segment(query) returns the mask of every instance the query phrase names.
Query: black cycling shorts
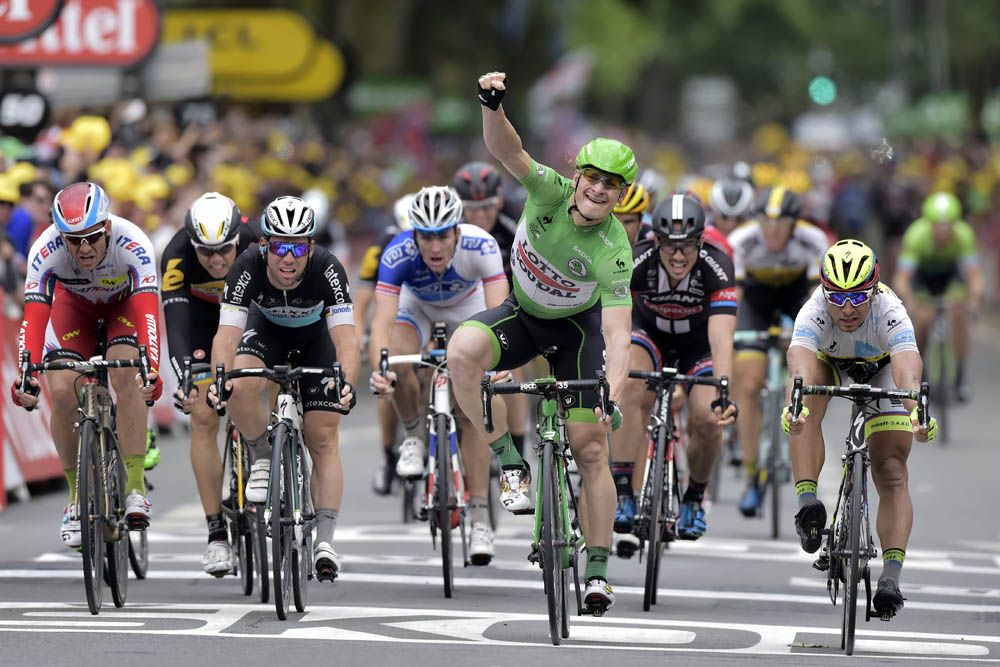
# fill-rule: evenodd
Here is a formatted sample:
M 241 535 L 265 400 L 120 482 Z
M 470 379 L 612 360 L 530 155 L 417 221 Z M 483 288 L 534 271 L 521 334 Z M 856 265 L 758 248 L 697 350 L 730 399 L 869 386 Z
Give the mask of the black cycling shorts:
M 800 280 L 790 285 L 778 288 L 755 285 L 744 285 L 743 296 L 738 309 L 736 331 L 767 331 L 770 326 L 777 324 L 776 319 L 785 315 L 794 320 L 801 308 L 811 296 L 812 286 L 807 280 Z M 767 349 L 767 341 L 738 342 L 733 346 L 737 350 L 758 350 L 765 353 Z
M 247 354 L 258 358 L 268 367 L 287 364 L 290 350 L 299 350 L 297 366 L 331 367 L 337 360 L 335 348 L 329 334 L 328 328 L 324 321 L 298 328 L 281 327 L 267 320 L 256 308 L 252 308 L 236 354 Z M 333 411 L 338 399 L 327 388 L 318 375 L 306 375 L 299 380 L 299 384 L 304 411 Z
M 919 292 L 923 292 L 933 297 L 942 296 L 949 292 L 953 285 L 963 286 L 965 281 L 956 262 L 942 269 L 929 270 L 921 267 L 917 268 L 914 275 L 914 289 Z
M 664 368 L 675 368 L 682 374 L 695 376 L 712 375 L 714 369 L 706 327 L 702 332 L 695 332 L 681 337 L 643 326 L 642 321 L 634 318 L 631 343 L 642 348 L 650 355 L 655 371 Z M 685 388 L 690 392 L 692 384 Z
M 514 296 L 510 296 L 499 306 L 483 311 L 461 325 L 479 328 L 490 337 L 493 349 L 493 363 L 489 370 L 511 370 L 522 366 L 542 353 L 552 345 L 558 350 L 548 358 L 558 380 L 595 379 L 597 371 L 604 369 L 605 344 L 601 328 L 601 306 L 597 304 L 583 312 L 561 319 L 541 319 L 528 314 L 518 305 Z M 597 423 L 593 408 L 599 404 L 597 392 L 563 393 L 562 401 L 567 421 Z

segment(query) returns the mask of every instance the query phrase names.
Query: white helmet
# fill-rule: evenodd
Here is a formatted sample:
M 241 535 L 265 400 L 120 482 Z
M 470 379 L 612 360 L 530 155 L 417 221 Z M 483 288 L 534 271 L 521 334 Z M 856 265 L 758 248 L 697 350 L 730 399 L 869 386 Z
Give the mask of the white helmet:
M 436 233 L 449 229 L 461 222 L 463 214 L 463 204 L 458 194 L 452 187 L 444 186 L 432 186 L 423 188 L 415 195 L 409 210 L 409 220 L 413 229 L 423 232 Z
M 719 214 L 728 218 L 739 218 L 749 215 L 754 198 L 754 190 L 750 183 L 744 180 L 733 178 L 725 178 L 715 181 L 711 189 L 709 197 L 709 206 Z
M 241 212 L 233 200 L 216 192 L 208 192 L 199 197 L 190 207 L 185 217 L 185 226 L 192 242 L 198 245 L 211 246 L 220 246 L 231 242 L 238 235 L 242 218 Z
M 415 197 L 415 193 L 409 193 L 404 195 L 395 202 L 394 207 L 394 215 L 397 228 L 402 231 L 408 231 L 411 229 L 410 214 L 410 208 Z
M 261 219 L 261 226 L 264 236 L 278 235 L 283 236 L 305 236 L 312 237 L 316 232 L 317 227 L 314 211 L 301 198 L 293 196 L 280 196 L 267 205 Z

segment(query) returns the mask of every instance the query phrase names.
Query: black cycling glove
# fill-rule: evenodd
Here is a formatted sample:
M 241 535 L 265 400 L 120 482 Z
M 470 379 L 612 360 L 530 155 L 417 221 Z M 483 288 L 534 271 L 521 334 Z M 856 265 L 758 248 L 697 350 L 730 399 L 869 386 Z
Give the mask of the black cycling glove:
M 344 415 L 349 414 L 351 410 L 356 406 L 357 396 L 354 386 L 345 380 L 342 382 L 342 387 L 349 390 L 351 395 L 350 403 L 346 407 L 338 408 L 333 408 L 334 411 Z
M 483 88 L 477 84 L 478 90 L 478 97 L 482 105 L 494 111 L 498 109 L 507 90 L 489 89 Z M 505 75 L 503 82 L 506 84 L 508 79 Z

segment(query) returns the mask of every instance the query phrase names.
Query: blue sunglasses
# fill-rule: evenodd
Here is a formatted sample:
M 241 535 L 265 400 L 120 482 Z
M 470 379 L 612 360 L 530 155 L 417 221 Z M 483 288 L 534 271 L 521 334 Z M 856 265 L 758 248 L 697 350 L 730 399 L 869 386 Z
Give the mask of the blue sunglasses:
M 824 291 L 825 296 L 828 302 L 836 306 L 841 307 L 850 302 L 852 306 L 857 307 L 867 302 L 873 297 L 874 289 L 868 289 L 870 290 L 852 292 Z
M 309 253 L 309 242 L 297 242 L 269 241 L 268 246 L 269 252 L 279 257 L 283 257 L 290 253 L 296 258 L 301 258 Z

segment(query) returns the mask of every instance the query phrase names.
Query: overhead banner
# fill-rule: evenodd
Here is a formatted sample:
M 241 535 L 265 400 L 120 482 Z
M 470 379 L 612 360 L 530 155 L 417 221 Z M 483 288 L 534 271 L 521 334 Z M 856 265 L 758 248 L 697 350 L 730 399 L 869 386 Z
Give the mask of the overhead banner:
M 40 33 L 51 25 L 56 19 L 63 5 L 63 0 L 0 0 L 0 43 L 15 43 L 34 36 Z
M 106 66 L 124 67 L 134 65 L 150 54 L 159 40 L 160 16 L 155 0 L 67 0 L 57 20 L 39 36 L 11 45 L 0 46 L 0 62 L 4 65 L 38 66 L 53 65 Z M 14 0 L 0 0 L 0 8 L 7 5 Z
M 270 82 L 259 80 L 217 79 L 213 81 L 213 90 L 216 94 L 225 95 L 238 100 L 251 101 L 316 102 L 329 98 L 339 89 L 344 80 L 345 66 L 342 54 L 331 42 L 324 40 L 318 43 L 308 67 L 295 77 L 278 82 Z

